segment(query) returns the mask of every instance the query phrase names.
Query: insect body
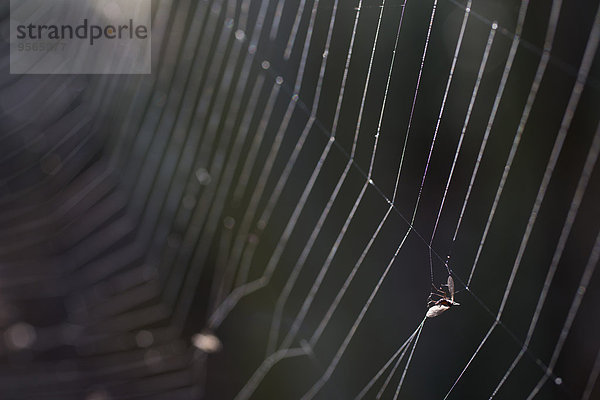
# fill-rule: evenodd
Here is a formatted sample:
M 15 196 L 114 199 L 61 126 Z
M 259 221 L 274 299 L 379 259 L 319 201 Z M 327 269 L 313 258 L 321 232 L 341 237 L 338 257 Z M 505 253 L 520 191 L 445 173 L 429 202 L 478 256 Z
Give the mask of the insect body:
M 430 297 L 430 301 L 428 303 L 428 310 L 425 317 L 431 318 L 435 317 L 439 315 L 453 306 L 457 306 L 461 304 L 454 301 L 454 284 L 453 280 L 451 276 L 449 276 L 446 285 L 448 289 L 448 293 L 441 289 L 442 288 L 438 289 L 434 287 L 435 291 L 431 293 Z M 439 297 L 439 300 L 433 300 L 433 296 Z

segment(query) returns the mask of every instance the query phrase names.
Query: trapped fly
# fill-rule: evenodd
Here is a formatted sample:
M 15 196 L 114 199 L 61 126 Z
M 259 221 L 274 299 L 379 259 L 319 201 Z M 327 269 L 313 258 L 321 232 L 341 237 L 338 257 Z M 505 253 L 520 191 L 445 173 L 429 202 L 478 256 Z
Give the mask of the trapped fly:
M 425 317 L 432 318 L 438 316 L 451 307 L 461 305 L 454 301 L 454 283 L 452 277 L 448 276 L 447 284 L 445 286 L 449 289 L 447 294 L 440 286 L 440 289 L 434 287 L 434 291 L 430 295 L 428 305 L 428 309 Z M 433 296 L 439 297 L 439 300 L 433 300 Z

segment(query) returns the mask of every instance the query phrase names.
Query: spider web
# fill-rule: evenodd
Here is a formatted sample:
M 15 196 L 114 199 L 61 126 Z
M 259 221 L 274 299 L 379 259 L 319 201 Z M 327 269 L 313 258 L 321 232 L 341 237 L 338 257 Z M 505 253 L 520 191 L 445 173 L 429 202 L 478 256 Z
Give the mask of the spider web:
M 597 163 L 599 150 L 597 50 L 600 39 L 600 10 L 596 2 L 582 5 L 556 0 L 543 5 L 520 1 L 393 1 L 165 0 L 153 2 L 153 75 L 146 77 L 16 77 L 5 72 L 1 91 L 3 128 L 2 221 L 2 383 L 8 398 L 112 399 L 141 398 L 558 398 L 595 398 L 600 367 L 597 264 L 600 256 Z M 435 318 L 425 319 L 427 298 L 450 275 L 454 278 L 459 304 Z M 199 333 L 216 336 L 223 348 L 216 353 L 193 338 Z

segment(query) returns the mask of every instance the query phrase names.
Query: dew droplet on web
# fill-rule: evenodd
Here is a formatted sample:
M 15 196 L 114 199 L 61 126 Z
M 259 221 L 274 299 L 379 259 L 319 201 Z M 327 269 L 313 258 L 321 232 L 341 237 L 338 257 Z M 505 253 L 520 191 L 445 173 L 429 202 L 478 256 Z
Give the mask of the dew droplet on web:
M 4 339 L 7 347 L 13 350 L 20 350 L 30 348 L 36 340 L 36 333 L 34 327 L 24 322 L 19 322 L 14 324 L 7 329 L 4 334 Z
M 136 343 L 138 347 L 140 347 L 144 348 L 149 347 L 153 344 L 154 340 L 154 337 L 152 333 L 146 330 L 141 330 L 136 334 L 135 339 Z
M 201 185 L 207 185 L 211 182 L 211 178 L 210 174 L 207 170 L 203 168 L 200 168 L 196 170 L 195 175 L 198 181 Z
M 222 344 L 220 340 L 213 334 L 209 331 L 204 331 L 200 333 L 192 336 L 192 344 L 197 348 L 202 351 L 206 353 L 213 353 L 218 352 L 222 348 Z

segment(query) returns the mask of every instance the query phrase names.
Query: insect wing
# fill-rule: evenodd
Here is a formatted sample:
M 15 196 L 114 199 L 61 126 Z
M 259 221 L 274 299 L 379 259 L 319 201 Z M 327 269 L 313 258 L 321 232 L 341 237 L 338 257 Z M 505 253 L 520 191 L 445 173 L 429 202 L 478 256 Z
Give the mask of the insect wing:
M 450 298 L 452 301 L 453 303 L 454 297 L 454 284 L 453 280 L 451 276 L 448 277 L 447 285 L 449 290 Z

